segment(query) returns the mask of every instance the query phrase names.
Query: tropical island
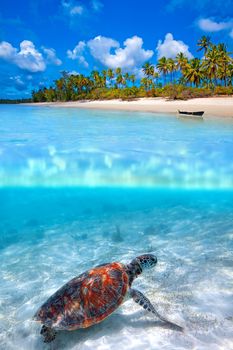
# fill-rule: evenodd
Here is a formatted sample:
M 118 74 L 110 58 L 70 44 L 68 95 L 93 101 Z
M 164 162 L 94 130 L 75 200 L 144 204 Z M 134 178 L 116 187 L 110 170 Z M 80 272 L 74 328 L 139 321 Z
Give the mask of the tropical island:
M 46 102 L 90 100 L 110 100 L 114 99 L 131 100 L 138 98 L 153 97 L 163 97 L 173 100 L 187 100 L 193 98 L 199 98 L 215 96 L 231 96 L 233 93 L 233 59 L 230 52 L 228 52 L 226 44 L 222 43 L 213 44 L 208 36 L 202 36 L 197 44 L 199 52 L 203 52 L 203 57 L 188 59 L 183 52 L 178 53 L 175 59 L 162 57 L 154 64 L 148 61 L 142 66 L 140 79 L 134 74 L 130 74 L 124 71 L 119 67 L 114 70 L 110 69 L 99 71 L 93 70 L 89 76 L 81 74 L 75 75 L 65 71 L 61 72 L 61 77 L 55 81 L 53 86 L 41 88 L 32 92 L 32 102 Z

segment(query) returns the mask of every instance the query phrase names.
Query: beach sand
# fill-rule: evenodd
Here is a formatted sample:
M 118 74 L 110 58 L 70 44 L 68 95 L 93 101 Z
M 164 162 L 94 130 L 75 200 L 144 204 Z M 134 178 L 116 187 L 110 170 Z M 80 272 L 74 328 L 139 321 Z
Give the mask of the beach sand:
M 163 98 L 141 98 L 136 100 L 130 101 L 112 100 L 90 101 L 79 101 L 44 103 L 34 103 L 29 105 L 47 106 L 52 107 L 65 107 L 95 109 L 114 110 L 137 111 L 147 112 L 164 113 L 177 113 L 177 109 L 188 111 L 194 111 L 201 110 L 205 111 L 204 116 L 231 117 L 233 118 L 233 97 L 216 97 L 212 98 L 203 98 L 191 99 L 186 101 L 180 100 L 170 101 Z

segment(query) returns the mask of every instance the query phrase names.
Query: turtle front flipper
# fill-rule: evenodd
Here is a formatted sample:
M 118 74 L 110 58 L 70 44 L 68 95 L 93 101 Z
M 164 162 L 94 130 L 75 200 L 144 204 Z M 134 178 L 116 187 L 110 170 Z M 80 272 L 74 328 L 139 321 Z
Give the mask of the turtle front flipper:
M 40 334 L 44 337 L 44 341 L 45 343 L 49 343 L 53 341 L 55 339 L 57 332 L 51 328 L 44 325 L 43 325 L 41 329 Z
M 134 301 L 140 305 L 146 310 L 153 313 L 155 315 L 161 320 L 167 324 L 180 331 L 181 331 L 185 330 L 180 326 L 168 320 L 159 314 L 159 313 L 151 303 L 150 300 L 139 291 L 131 288 L 129 291 L 130 296 L 132 297 Z

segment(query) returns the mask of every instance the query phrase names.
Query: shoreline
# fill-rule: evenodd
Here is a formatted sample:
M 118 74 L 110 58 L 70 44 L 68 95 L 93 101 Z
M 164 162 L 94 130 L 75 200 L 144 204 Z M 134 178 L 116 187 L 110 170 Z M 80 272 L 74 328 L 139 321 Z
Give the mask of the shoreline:
M 176 114 L 178 109 L 189 111 L 194 111 L 201 110 L 205 111 L 204 117 L 208 116 L 221 117 L 228 117 L 233 118 L 233 97 L 219 97 L 199 98 L 187 100 L 168 100 L 158 97 L 160 98 L 141 98 L 132 101 L 112 100 L 94 100 L 59 102 L 49 102 L 27 103 L 23 105 L 38 106 L 65 108 L 97 109 L 141 112 L 162 113 Z

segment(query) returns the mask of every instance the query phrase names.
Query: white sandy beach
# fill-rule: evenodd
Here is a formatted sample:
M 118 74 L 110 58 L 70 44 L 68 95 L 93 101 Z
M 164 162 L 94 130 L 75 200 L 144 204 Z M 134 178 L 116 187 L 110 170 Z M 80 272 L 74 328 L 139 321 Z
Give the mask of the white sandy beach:
M 136 100 L 130 101 L 112 100 L 90 101 L 72 101 L 68 102 L 40 103 L 33 103 L 33 105 L 55 107 L 65 107 L 95 109 L 115 110 L 138 111 L 161 113 L 177 113 L 178 109 L 182 110 L 191 111 L 203 110 L 205 112 L 204 116 L 233 117 L 233 97 L 214 97 L 212 98 L 203 98 L 191 99 L 186 101 L 180 100 L 173 101 L 169 101 L 163 98 L 141 98 Z

